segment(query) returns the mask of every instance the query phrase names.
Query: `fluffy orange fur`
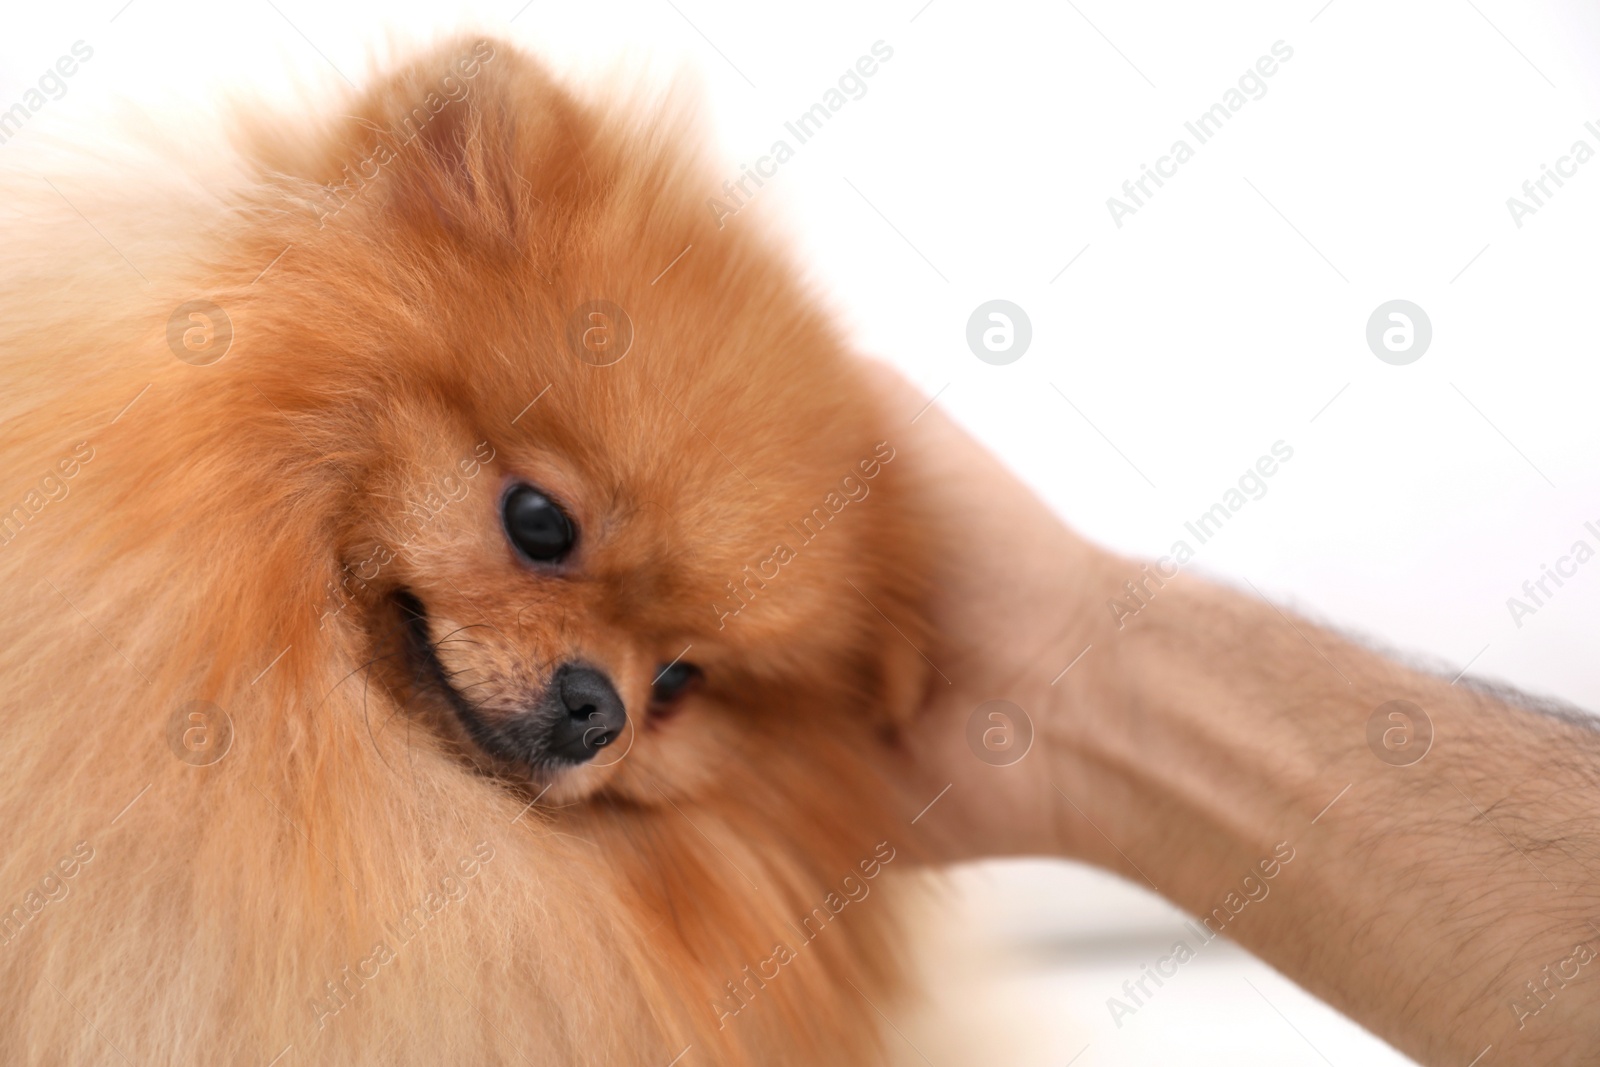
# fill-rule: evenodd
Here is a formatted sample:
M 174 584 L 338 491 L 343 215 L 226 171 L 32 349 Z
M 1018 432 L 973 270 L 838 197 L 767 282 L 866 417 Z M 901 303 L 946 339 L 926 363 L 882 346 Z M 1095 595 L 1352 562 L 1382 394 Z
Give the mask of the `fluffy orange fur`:
M 863 461 L 893 453 L 894 433 L 825 316 L 770 239 L 745 217 L 718 231 L 703 204 L 717 184 L 692 147 L 693 125 L 672 108 L 649 114 L 581 100 L 508 44 L 461 39 L 401 65 L 321 117 L 242 117 L 239 153 L 208 162 L 202 195 L 160 165 L 50 171 L 54 184 L 7 178 L 0 416 L 0 574 L 9 597 L 0 625 L 0 1001 L 0 1060 L 9 1063 L 419 1063 L 637 1064 L 875 1062 L 881 1004 L 898 990 L 892 898 L 852 899 L 910 864 L 903 828 L 863 754 L 921 691 L 920 527 L 903 471 L 890 460 L 862 484 Z M 450 668 L 493 688 L 577 649 L 609 668 L 630 710 L 632 746 L 623 760 L 541 783 L 478 759 L 428 685 L 398 665 L 391 590 L 421 589 Z M 586 533 L 578 564 L 559 580 L 516 564 L 496 523 L 499 485 L 511 476 L 557 481 Z M 578 359 L 565 338 L 574 309 L 599 298 L 625 308 L 636 329 L 631 352 L 608 367 Z M 203 366 L 175 358 L 167 320 L 195 298 L 225 309 L 234 335 L 225 357 Z M 653 723 L 642 712 L 652 671 L 688 644 L 706 682 L 675 716 Z M 194 700 L 225 710 L 234 731 L 227 754 L 209 766 L 177 758 Z M 821 507 L 820 532 L 803 543 L 795 527 Z M 838 496 L 845 475 L 871 489 L 857 500 Z M 766 563 L 781 542 L 793 551 L 774 576 Z

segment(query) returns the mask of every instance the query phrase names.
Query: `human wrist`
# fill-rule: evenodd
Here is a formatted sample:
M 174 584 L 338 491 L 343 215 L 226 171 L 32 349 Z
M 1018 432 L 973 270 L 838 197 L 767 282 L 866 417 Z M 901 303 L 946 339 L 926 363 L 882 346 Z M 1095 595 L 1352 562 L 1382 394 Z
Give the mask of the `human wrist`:
M 1120 617 L 1109 605 L 1132 603 L 1124 585 L 1113 577 L 1100 583 L 1105 594 L 1083 660 L 1059 682 L 1055 707 L 1047 718 L 1052 786 L 1060 794 L 1070 853 L 1115 870 L 1196 911 L 1203 910 L 1211 886 L 1269 852 L 1321 793 L 1319 726 L 1310 722 L 1277 722 L 1270 695 L 1253 693 L 1248 671 L 1229 667 L 1229 656 L 1270 634 L 1260 613 L 1233 593 L 1185 576 L 1165 582 L 1136 618 Z M 1114 571 L 1137 583 L 1146 564 L 1113 559 Z

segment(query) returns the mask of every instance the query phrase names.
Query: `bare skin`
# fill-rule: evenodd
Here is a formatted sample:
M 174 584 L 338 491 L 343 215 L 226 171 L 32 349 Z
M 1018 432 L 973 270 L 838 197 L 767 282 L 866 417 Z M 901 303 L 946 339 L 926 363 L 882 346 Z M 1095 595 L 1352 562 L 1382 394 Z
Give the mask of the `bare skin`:
M 1417 672 L 1263 600 L 1183 574 L 1157 584 L 1134 562 L 1107 553 L 1074 535 L 993 458 L 934 408 L 903 429 L 895 444 L 935 501 L 946 572 L 937 576 L 941 635 L 925 653 L 938 668 L 923 715 L 886 759 L 914 814 L 950 787 L 915 824 L 944 859 L 1055 854 L 1091 862 L 1149 886 L 1424 1064 L 1593 1064 L 1600 1048 L 1600 734 L 1591 724 L 1532 708 L 1528 700 Z M 973 709 L 997 698 L 1023 708 L 1036 735 L 1025 757 L 1007 767 L 985 763 L 968 744 Z M 1381 704 L 1410 700 L 1431 720 L 1433 739 L 1423 758 L 1421 719 L 1380 716 L 1372 744 L 1367 725 Z M 904 382 L 885 372 L 885 395 L 909 419 L 925 402 Z M 1123 581 L 1142 582 L 1144 608 L 1118 622 L 1106 602 L 1132 603 Z M 1240 904 L 1262 882 L 1271 894 Z

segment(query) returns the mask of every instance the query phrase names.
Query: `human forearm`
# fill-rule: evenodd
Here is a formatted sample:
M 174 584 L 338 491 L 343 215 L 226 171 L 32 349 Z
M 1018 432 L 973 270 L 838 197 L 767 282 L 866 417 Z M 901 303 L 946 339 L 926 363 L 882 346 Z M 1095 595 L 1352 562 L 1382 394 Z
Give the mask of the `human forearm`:
M 1159 891 L 1424 1062 L 1467 1062 L 1492 1044 L 1482 1062 L 1578 1063 L 1600 1045 L 1600 892 L 1587 867 L 1600 866 L 1600 745 L 1593 730 L 1501 704 L 1458 685 L 1413 672 L 1245 594 L 1181 578 L 1162 585 L 1137 617 L 1093 626 L 1093 649 L 1035 719 L 1043 740 L 1064 850 L 1117 869 Z M 1368 720 L 1395 699 L 1413 702 L 1432 720 L 1433 748 L 1413 764 L 1418 737 L 1409 756 L 1368 740 Z M 1404 728 L 1383 714 L 1379 732 Z

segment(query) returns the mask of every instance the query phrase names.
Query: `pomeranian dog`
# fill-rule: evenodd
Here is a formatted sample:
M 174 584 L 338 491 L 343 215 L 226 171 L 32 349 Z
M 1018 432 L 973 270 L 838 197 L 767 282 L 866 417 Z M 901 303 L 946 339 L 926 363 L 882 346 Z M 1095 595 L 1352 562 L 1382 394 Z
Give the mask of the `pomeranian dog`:
M 393 67 L 360 95 L 287 117 L 248 111 L 233 121 L 236 150 L 71 165 L 56 157 L 6 182 L 0 397 L 0 570 L 9 599 L 0 629 L 0 816 L 7 842 L 0 864 L 0 1061 L 12 1064 L 853 1064 L 879 1059 L 880 1006 L 900 988 L 885 870 L 907 867 L 906 826 L 868 758 L 924 691 L 923 524 L 885 406 L 773 239 L 747 217 L 721 227 L 705 202 L 719 190 L 683 107 L 582 99 L 504 41 L 460 39 Z

